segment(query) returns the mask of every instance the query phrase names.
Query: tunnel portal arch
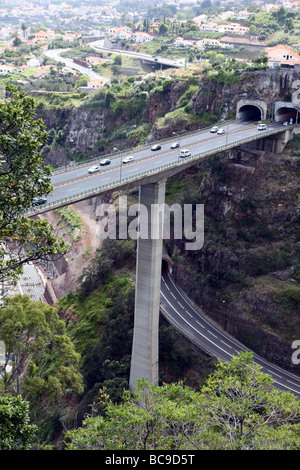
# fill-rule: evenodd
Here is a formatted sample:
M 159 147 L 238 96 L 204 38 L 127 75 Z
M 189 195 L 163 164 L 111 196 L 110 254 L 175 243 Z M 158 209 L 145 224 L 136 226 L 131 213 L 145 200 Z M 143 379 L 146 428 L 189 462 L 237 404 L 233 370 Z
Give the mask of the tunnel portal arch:
M 265 102 L 260 100 L 240 100 L 237 104 L 236 118 L 246 121 L 253 121 L 265 120 L 267 116 L 267 106 Z
M 286 121 L 289 122 L 291 118 L 293 123 L 299 123 L 300 121 L 299 115 L 299 111 L 297 107 L 289 106 L 282 106 L 277 108 L 275 111 L 275 115 L 274 116 L 275 122 L 284 122 Z

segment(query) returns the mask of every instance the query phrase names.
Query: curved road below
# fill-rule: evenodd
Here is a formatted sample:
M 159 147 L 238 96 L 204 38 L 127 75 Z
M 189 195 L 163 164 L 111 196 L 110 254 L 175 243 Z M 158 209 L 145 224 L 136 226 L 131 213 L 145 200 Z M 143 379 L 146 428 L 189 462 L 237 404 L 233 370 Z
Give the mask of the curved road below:
M 72 59 L 67 57 L 61 57 L 61 53 L 68 51 L 68 49 L 49 49 L 44 51 L 44 55 L 49 58 L 53 60 L 58 62 L 62 62 L 67 68 L 79 71 L 82 75 L 86 75 L 87 76 L 91 79 L 99 79 L 107 83 L 110 83 L 110 79 L 106 78 L 90 69 L 82 66 L 78 64 L 74 63 Z
M 259 365 L 264 373 L 271 375 L 274 381 L 274 386 L 283 391 L 288 391 L 294 394 L 298 398 L 300 398 L 300 378 L 272 364 L 255 354 L 217 326 L 207 319 L 205 315 L 201 315 L 201 310 L 193 308 L 187 297 L 182 294 L 171 278 L 167 268 L 164 268 L 162 273 L 161 286 L 161 311 L 165 318 L 188 339 L 210 355 L 224 361 L 229 361 L 240 352 L 250 351 L 253 355 L 254 362 Z

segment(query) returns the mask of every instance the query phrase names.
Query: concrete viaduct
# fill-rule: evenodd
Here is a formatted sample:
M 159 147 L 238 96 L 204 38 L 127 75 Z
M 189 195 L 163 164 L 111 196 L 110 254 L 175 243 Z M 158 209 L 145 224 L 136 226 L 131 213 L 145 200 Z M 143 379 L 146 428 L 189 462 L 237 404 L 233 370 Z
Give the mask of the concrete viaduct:
M 138 238 L 137 243 L 136 283 L 135 292 L 135 314 L 131 366 L 129 385 L 132 391 L 138 379 L 145 378 L 152 384 L 158 384 L 158 354 L 159 349 L 158 338 L 160 302 L 160 289 L 162 265 L 163 243 L 163 226 L 160 213 L 151 217 L 151 230 L 155 229 L 160 235 L 152 240 L 150 236 L 146 239 Z M 293 126 L 284 127 L 280 125 L 264 133 L 245 140 L 228 144 L 206 153 L 193 156 L 153 170 L 138 176 L 116 181 L 96 189 L 88 194 L 84 193 L 67 200 L 58 200 L 52 203 L 37 207 L 27 216 L 31 216 L 44 212 L 107 192 L 113 189 L 124 189 L 139 185 L 139 204 L 149 208 L 153 205 L 163 204 L 165 200 L 165 189 L 167 179 L 177 173 L 181 172 L 214 154 L 242 145 L 249 145 L 256 146 L 256 148 L 280 152 L 292 137 L 293 131 Z M 268 110 L 266 104 L 260 100 L 253 101 L 244 99 L 237 103 L 237 119 L 246 120 L 263 120 L 270 116 L 277 122 L 291 115 L 294 123 L 298 121 L 298 107 L 292 105 L 275 103 L 272 110 Z

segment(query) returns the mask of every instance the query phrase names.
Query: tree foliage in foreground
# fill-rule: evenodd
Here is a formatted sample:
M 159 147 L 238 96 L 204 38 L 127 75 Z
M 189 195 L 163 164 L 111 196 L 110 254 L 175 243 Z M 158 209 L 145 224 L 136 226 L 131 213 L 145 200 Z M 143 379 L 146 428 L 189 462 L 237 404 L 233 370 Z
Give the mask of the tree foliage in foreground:
M 261 372 L 259 367 L 255 365 L 251 354 L 245 353 L 233 358 L 231 363 L 219 363 L 215 372 L 211 375 L 199 393 L 181 383 L 152 386 L 141 380 L 134 393 L 125 392 L 121 403 L 116 405 L 111 402 L 104 389 L 100 392 L 99 401 L 100 416 L 92 416 L 86 419 L 82 428 L 66 433 L 66 449 L 71 450 L 77 449 L 98 450 L 180 450 L 192 449 L 205 450 L 228 449 L 232 450 L 293 449 L 300 449 L 300 412 L 299 403 L 292 394 L 275 389 L 271 377 Z
M 29 449 L 36 430 L 35 426 L 29 423 L 29 406 L 27 402 L 24 402 L 20 396 L 14 397 L 4 396 L 0 396 L 0 450 L 27 450 Z
M 0 281 L 9 278 L 13 280 L 17 278 L 22 271 L 22 267 L 26 262 L 38 259 L 46 255 L 59 255 L 67 251 L 68 245 L 62 240 L 55 237 L 52 227 L 47 220 L 36 220 L 26 217 L 26 213 L 32 206 L 33 199 L 47 195 L 53 190 L 49 179 L 51 168 L 43 165 L 39 150 L 40 146 L 47 141 L 47 133 L 45 127 L 40 119 L 36 120 L 34 100 L 11 85 L 0 82 L 2 94 L 0 101 L 0 185 L 1 189 L 0 198 Z
M 32 406 L 41 407 L 54 402 L 59 402 L 67 395 L 83 392 L 82 376 L 79 372 L 80 362 L 80 356 L 75 350 L 74 346 L 66 332 L 66 325 L 59 317 L 56 309 L 42 302 L 32 302 L 28 296 L 18 295 L 12 298 L 5 298 L 0 313 L 0 338 L 5 344 L 6 361 L 0 383 L 0 392 L 15 395 L 20 395 L 25 399 L 30 400 Z M 6 366 L 11 366 L 8 370 Z

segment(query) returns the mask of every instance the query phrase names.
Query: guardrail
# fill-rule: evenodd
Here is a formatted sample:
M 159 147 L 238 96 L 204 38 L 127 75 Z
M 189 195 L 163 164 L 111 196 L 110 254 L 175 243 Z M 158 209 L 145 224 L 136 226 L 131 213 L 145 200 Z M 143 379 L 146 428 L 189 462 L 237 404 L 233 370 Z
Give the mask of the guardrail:
M 183 134 L 177 133 L 177 138 L 173 136 L 158 141 L 154 141 L 149 143 L 142 144 L 132 148 L 117 152 L 104 155 L 89 159 L 82 162 L 75 162 L 65 166 L 63 166 L 58 169 L 54 169 L 52 175 L 55 175 L 71 170 L 84 166 L 91 165 L 103 159 L 108 158 L 118 158 L 127 154 L 133 153 L 139 150 L 144 149 L 150 149 L 153 145 L 166 143 L 191 136 L 196 134 L 208 131 L 212 126 L 207 127 L 203 128 Z M 225 127 L 231 123 L 239 121 L 235 119 L 232 119 L 224 122 L 213 124 L 217 126 Z
M 145 177 L 160 174 L 173 168 L 177 168 L 181 166 L 186 166 L 187 162 L 191 162 L 191 165 L 202 159 L 209 157 L 215 154 L 220 153 L 235 147 L 252 141 L 261 138 L 279 133 L 284 132 L 284 128 L 275 129 L 262 131 L 258 134 L 254 136 L 250 136 L 239 140 L 233 143 L 228 143 L 213 149 L 198 153 L 198 154 L 189 156 L 152 169 L 146 170 L 140 173 L 111 182 L 86 191 L 81 192 L 75 195 L 60 199 L 59 200 L 44 204 L 31 211 L 27 211 L 25 215 L 29 216 L 53 210 L 62 206 L 95 196 L 107 190 L 116 189 L 130 183 L 136 183 Z

